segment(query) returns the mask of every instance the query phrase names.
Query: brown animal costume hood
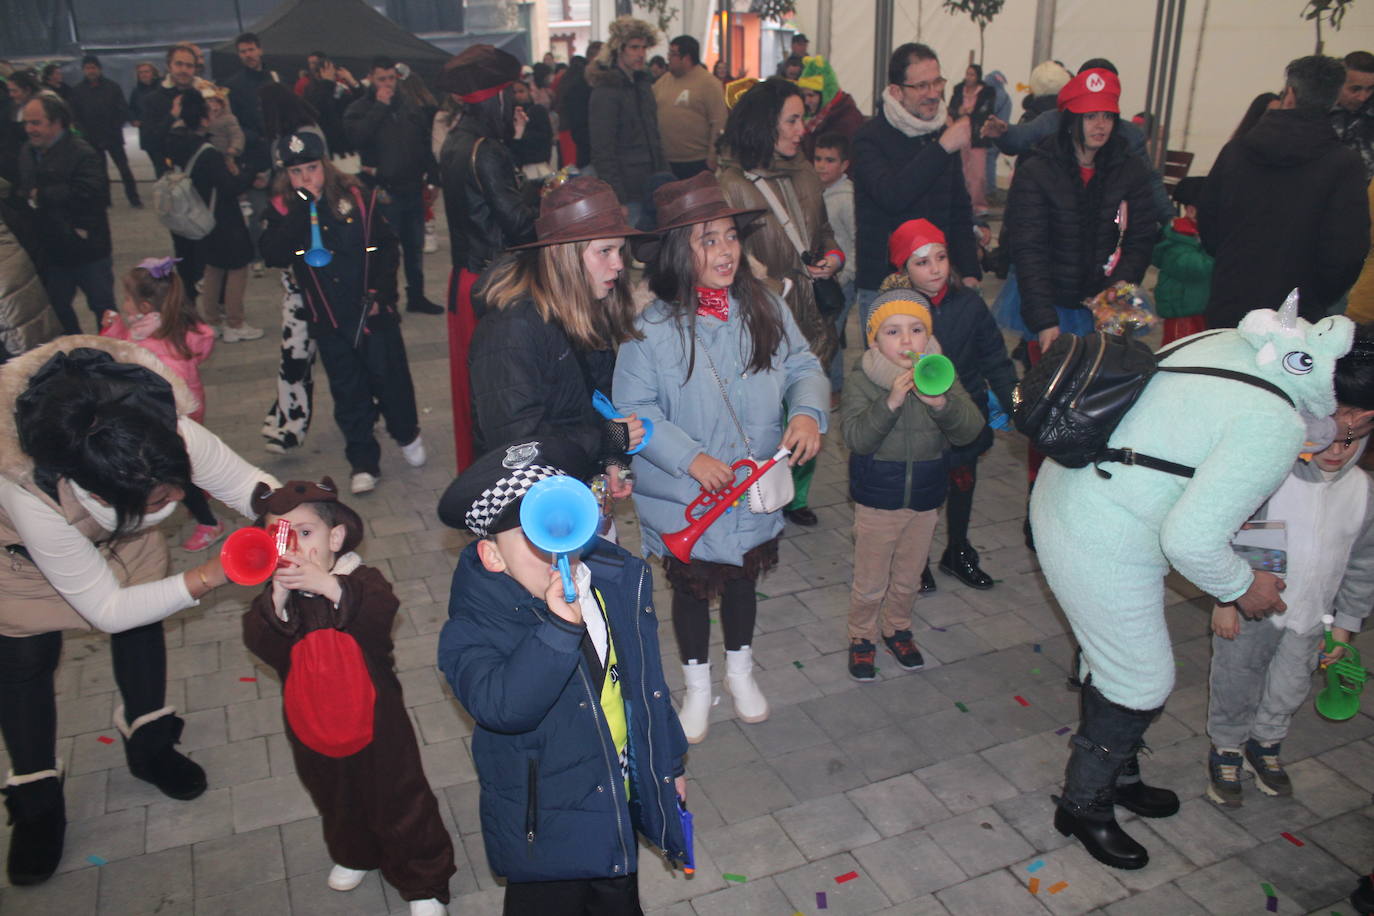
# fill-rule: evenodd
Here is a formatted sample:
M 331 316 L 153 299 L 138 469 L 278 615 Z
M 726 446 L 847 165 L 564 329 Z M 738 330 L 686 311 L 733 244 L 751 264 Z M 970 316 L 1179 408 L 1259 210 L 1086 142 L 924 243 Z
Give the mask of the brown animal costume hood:
M 628 16 L 622 16 L 612 21 L 609 27 L 609 36 L 596 56 L 586 67 L 585 78 L 590 86 L 596 87 L 618 79 L 624 80 L 624 74 L 616 64 L 619 49 L 627 42 L 633 39 L 643 39 L 650 49 L 659 43 L 658 33 L 654 26 L 645 21 Z
M 0 366 L 0 424 L 0 473 L 21 486 L 32 480 L 33 460 L 20 449 L 14 409 L 17 398 L 28 388 L 31 378 L 54 354 L 84 347 L 108 352 L 117 362 L 139 365 L 156 373 L 172 386 L 178 417 L 185 417 L 199 406 L 186 383 L 151 353 L 135 343 L 91 335 L 72 335 L 62 337 L 21 355 Z

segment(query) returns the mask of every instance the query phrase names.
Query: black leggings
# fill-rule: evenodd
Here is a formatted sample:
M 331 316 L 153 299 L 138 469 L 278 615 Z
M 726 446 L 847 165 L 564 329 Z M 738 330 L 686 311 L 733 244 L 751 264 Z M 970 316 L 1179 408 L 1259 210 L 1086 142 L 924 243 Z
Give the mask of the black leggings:
M 946 522 L 947 544 L 952 547 L 960 546 L 968 541 L 968 537 L 976 478 L 977 463 L 976 459 L 968 464 L 951 467 L 949 471 L 949 485 L 946 503 Z
M 208 497 L 203 490 L 193 485 L 186 488 L 183 503 L 186 508 L 198 524 L 212 527 L 217 524 L 217 520 L 210 506 Z
M 710 626 L 709 611 L 709 599 L 694 597 L 684 589 L 675 588 L 672 593 L 672 612 L 674 629 L 682 663 L 705 662 L 709 659 Z M 720 601 L 721 607 L 720 616 L 726 650 L 734 651 L 751 644 L 757 615 L 756 580 L 749 578 L 730 579 L 724 583 Z
M 25 637 L 0 636 L 0 727 L 14 774 L 23 775 L 54 768 L 57 724 L 54 677 L 62 649 L 62 632 L 53 632 Z M 162 622 L 158 622 L 110 636 L 111 654 L 115 680 L 125 707 L 126 722 L 165 706 L 166 654 Z

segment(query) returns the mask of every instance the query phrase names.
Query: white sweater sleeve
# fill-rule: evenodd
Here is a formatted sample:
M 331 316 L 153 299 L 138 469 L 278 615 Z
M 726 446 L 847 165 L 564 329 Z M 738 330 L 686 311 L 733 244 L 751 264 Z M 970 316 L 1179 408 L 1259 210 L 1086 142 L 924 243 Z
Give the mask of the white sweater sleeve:
M 199 604 L 190 594 L 180 573 L 149 583 L 122 587 L 98 548 L 43 501 L 10 481 L 0 482 L 0 507 L 4 508 L 29 555 L 51 585 L 92 627 L 109 632 L 120 632 L 160 620 L 180 610 Z M 246 515 L 252 489 L 260 479 L 279 487 L 276 479 L 243 461 L 215 436 L 193 421 L 182 419 L 180 429 L 192 462 L 194 483 Z

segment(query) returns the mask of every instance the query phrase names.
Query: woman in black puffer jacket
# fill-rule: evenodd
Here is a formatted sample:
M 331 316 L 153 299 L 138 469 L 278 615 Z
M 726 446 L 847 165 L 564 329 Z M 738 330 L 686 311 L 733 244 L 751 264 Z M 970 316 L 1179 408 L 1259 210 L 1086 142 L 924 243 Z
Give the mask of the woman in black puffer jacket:
M 1057 134 L 1043 140 L 1017 170 L 1009 194 L 1007 222 L 1012 258 L 1020 283 L 1022 330 L 1030 340 L 1032 361 L 1062 332 L 1085 334 L 1092 331 L 1092 315 L 1081 303 L 1119 281 L 1140 283 L 1149 265 L 1157 229 L 1148 168 L 1117 134 L 1119 82 L 1115 74 L 1101 68 L 1081 72 L 1060 91 L 1058 105 L 1063 114 Z

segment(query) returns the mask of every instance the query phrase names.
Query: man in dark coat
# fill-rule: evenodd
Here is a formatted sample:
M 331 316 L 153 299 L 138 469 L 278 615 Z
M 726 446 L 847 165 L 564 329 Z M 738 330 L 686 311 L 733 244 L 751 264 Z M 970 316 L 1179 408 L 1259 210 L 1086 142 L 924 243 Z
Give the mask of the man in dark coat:
M 160 176 L 165 169 L 166 143 L 175 119 L 172 113 L 172 100 L 180 93 L 197 87 L 197 52 L 194 46 L 182 43 L 169 47 L 166 53 L 167 76 L 157 88 L 142 99 L 142 117 L 140 130 L 144 149 L 153 161 L 156 174 Z
M 1366 179 L 1374 179 L 1374 101 L 1374 55 L 1367 51 L 1354 51 L 1344 58 L 1346 77 L 1330 114 L 1331 123 L 1342 142 L 1359 153 L 1364 164 Z
M 1292 289 L 1298 288 L 1300 316 L 1314 322 L 1327 315 L 1357 278 L 1370 248 L 1370 223 L 1364 167 L 1359 155 L 1339 141 L 1327 116 L 1345 80 L 1345 68 L 1338 59 L 1314 55 L 1292 61 L 1286 69 L 1286 82 L 1278 109 L 1267 112 L 1246 136 L 1228 143 L 1220 153 L 1204 186 L 1197 219 L 1203 245 L 1216 259 L 1206 317 L 1209 328 L 1234 327 L 1246 313 L 1256 308 L 1277 308 Z
M 888 66 L 889 84 L 880 97 L 877 112 L 854 135 L 851 175 L 855 188 L 857 268 L 856 272 L 861 328 L 867 320 L 871 304 L 889 270 L 886 245 L 893 230 L 910 219 L 926 218 L 947 236 L 950 260 L 967 286 L 977 286 L 981 276 L 970 200 L 963 179 L 960 151 L 971 146 L 970 120 L 964 117 L 946 127 L 945 83 L 935 51 L 923 44 L 907 43 L 894 50 Z
M 244 170 L 263 176 L 245 191 L 243 197 L 252 208 L 249 220 L 250 233 L 256 249 L 268 196 L 266 186 L 267 173 L 272 171 L 268 143 L 263 133 L 262 112 L 258 90 L 267 83 L 281 81 L 277 73 L 264 67 L 262 59 L 263 53 L 259 36 L 247 31 L 236 38 L 236 48 L 242 68 L 222 82 L 229 91 L 229 101 L 232 112 L 237 119 L 244 134 L 244 149 L 240 164 Z
M 87 141 L 101 153 L 114 161 L 122 180 L 128 202 L 134 208 L 142 208 L 136 181 L 131 171 L 124 147 L 123 127 L 128 118 L 128 110 L 122 89 L 114 82 L 104 77 L 99 59 L 94 54 L 83 57 L 82 68 L 85 79 L 71 89 L 70 103 L 75 123 Z
M 576 165 L 585 173 L 591 162 L 591 144 L 588 119 L 591 88 L 586 79 L 586 71 L 603 47 L 603 42 L 590 43 L 586 59 L 576 55 L 569 69 L 560 82 L 556 92 L 555 109 L 559 118 L 560 130 L 568 130 L 576 150 Z
M 29 141 L 20 153 L 20 181 L 16 195 L 35 210 L 38 238 L 45 257 L 41 276 L 50 301 L 66 333 L 82 333 L 71 303 L 79 287 L 98 322 L 105 309 L 117 309 L 113 285 L 111 236 L 108 219 L 109 191 L 103 156 L 88 143 L 70 134 L 71 116 L 69 107 L 54 95 L 41 94 L 28 102 L 22 112 Z
M 656 43 L 656 35 L 652 25 L 625 15 L 611 22 L 610 36 L 597 58 L 588 64 L 584 75 L 592 88 L 589 107 L 589 127 L 592 165 L 597 177 L 611 185 L 625 209 L 631 224 L 637 224 L 650 178 L 653 174 L 669 170 L 662 148 L 652 78 L 645 68 L 646 51 Z
M 425 206 L 423 196 L 425 181 L 434 168 L 429 119 L 420 106 L 399 90 L 396 63 L 389 58 L 379 57 L 373 61 L 370 73 L 370 89 L 347 108 L 343 123 L 351 143 L 361 154 L 361 179 L 387 192 L 381 210 L 401 240 L 406 282 L 407 311 L 433 315 L 442 314 L 444 309 L 425 298 L 423 260 Z

